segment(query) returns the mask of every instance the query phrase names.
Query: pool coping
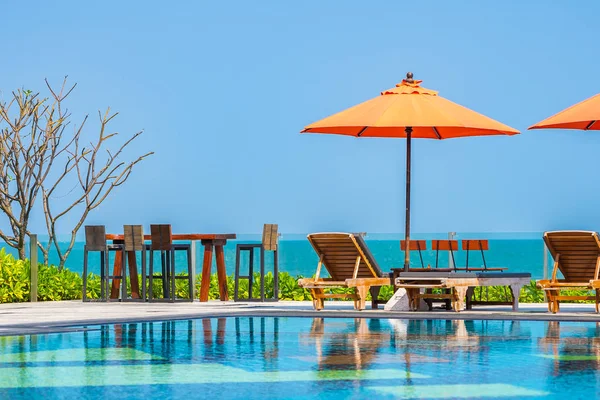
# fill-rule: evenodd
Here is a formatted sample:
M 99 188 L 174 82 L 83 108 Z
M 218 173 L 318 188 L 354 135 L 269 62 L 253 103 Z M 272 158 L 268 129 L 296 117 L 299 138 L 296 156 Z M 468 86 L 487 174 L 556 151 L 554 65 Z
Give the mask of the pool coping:
M 520 312 L 514 312 L 502 307 L 486 306 L 458 313 L 443 310 L 407 312 L 401 311 L 368 310 L 358 311 L 353 309 L 350 302 L 337 302 L 327 305 L 325 309 L 320 311 L 312 310 L 312 302 L 240 303 L 212 301 L 207 303 L 113 303 L 83 303 L 79 301 L 63 301 L 63 302 L 0 304 L 0 336 L 29 335 L 80 330 L 87 326 L 109 324 L 135 323 L 209 318 L 250 317 L 361 318 L 431 320 L 503 320 L 536 321 L 600 322 L 600 315 L 594 312 L 593 305 L 583 304 L 566 304 L 562 306 L 563 313 L 552 314 L 545 311 L 547 305 L 538 303 L 522 304 Z

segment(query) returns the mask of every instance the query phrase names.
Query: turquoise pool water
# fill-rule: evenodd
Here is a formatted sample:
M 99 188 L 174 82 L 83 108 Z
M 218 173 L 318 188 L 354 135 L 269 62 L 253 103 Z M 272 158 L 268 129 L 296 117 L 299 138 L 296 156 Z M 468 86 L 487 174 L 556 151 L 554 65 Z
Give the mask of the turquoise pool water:
M 431 321 L 366 319 L 242 317 L 81 327 L 59 333 L 27 336 L 0 337 L 0 399 L 58 398 L 101 399 L 145 399 L 196 398 L 229 399 L 375 398 L 380 399 L 405 398 L 567 398 L 571 400 L 595 397 L 600 388 L 600 325 L 595 323 L 500 321 Z

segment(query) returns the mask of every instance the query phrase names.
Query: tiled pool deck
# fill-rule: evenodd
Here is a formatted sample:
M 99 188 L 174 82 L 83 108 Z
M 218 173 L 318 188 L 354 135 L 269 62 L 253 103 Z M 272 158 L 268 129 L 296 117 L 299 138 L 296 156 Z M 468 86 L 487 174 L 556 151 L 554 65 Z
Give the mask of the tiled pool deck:
M 213 301 L 202 303 L 84 303 L 80 301 L 63 301 L 55 302 L 0 304 L 0 336 L 7 335 L 54 332 L 77 329 L 73 326 L 112 323 L 187 319 L 213 317 L 240 316 L 351 317 L 416 319 L 457 319 L 480 320 L 533 320 L 556 321 L 600 321 L 600 314 L 594 313 L 594 304 L 561 304 L 561 312 L 556 314 L 548 314 L 546 304 L 520 304 L 520 312 L 512 312 L 508 306 L 479 306 L 473 310 L 456 313 L 451 311 L 435 310 L 431 312 L 389 312 L 382 309 L 374 310 L 355 311 L 352 307 L 352 303 L 339 301 L 326 303 L 326 308 L 321 311 L 314 311 L 311 302 L 240 303 Z

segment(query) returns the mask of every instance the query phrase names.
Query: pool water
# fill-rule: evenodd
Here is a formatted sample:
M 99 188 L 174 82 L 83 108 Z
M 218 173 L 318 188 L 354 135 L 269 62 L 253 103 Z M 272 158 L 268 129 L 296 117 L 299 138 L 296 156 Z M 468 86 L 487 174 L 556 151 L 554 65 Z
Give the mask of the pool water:
M 429 321 L 387 319 L 306 318 L 238 317 L 79 327 L 59 333 L 27 336 L 0 337 L 0 399 L 62 398 L 95 399 L 143 399 L 198 398 L 229 399 L 374 398 L 381 399 L 404 398 L 565 398 L 569 400 L 595 398 L 600 391 L 600 324 L 586 323 L 516 321 Z

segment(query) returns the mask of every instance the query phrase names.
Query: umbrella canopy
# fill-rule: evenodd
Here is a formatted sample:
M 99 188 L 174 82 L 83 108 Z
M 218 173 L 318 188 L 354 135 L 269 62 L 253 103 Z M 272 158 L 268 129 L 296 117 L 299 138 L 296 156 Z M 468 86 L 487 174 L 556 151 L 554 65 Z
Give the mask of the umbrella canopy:
M 600 94 L 597 94 L 554 115 L 532 126 L 527 129 L 544 129 L 548 128 L 563 129 L 592 130 L 600 130 L 600 98 Z
M 437 92 L 419 86 L 422 81 L 413 79 L 412 73 L 408 73 L 407 78 L 393 88 L 383 91 L 381 95 L 309 125 L 303 129 L 301 133 L 317 133 L 336 134 L 361 137 L 407 138 L 406 199 L 405 237 L 406 245 L 404 266 L 407 271 L 409 267 L 410 215 L 410 186 L 411 138 L 444 139 L 471 136 L 502 135 L 517 135 L 519 131 L 439 96 Z

